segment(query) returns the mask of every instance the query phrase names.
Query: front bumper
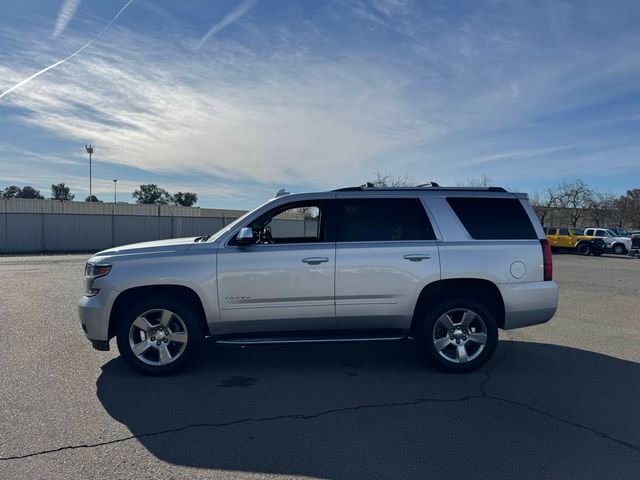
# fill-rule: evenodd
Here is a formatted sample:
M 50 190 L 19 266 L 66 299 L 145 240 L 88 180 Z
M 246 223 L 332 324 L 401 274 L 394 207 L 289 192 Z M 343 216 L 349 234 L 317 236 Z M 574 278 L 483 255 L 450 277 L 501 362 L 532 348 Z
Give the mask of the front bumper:
M 558 287 L 556 283 L 552 281 L 541 281 L 539 282 L 533 282 L 509 284 L 502 284 L 498 286 L 503 298 L 505 309 L 505 321 L 504 330 L 515 329 L 545 323 L 553 317 L 558 307 Z
M 89 297 L 83 296 L 78 305 L 78 314 L 82 328 L 86 336 L 92 343 L 94 347 L 99 350 L 109 350 L 109 323 L 111 308 L 117 292 L 109 292 L 102 290 L 97 295 Z

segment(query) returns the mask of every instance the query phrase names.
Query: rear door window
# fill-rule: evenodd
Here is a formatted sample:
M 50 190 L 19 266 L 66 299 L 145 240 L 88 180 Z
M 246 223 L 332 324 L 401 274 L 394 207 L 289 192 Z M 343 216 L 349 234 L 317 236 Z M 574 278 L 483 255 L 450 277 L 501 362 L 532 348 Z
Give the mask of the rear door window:
M 501 198 L 463 197 L 448 197 L 447 201 L 473 239 L 537 239 L 537 235 L 526 211 L 518 199 Z
M 569 229 L 565 228 L 561 228 L 560 231 L 559 235 L 566 236 L 570 235 L 569 234 Z
M 356 199 L 340 199 L 335 202 L 333 219 L 329 227 L 337 242 L 394 241 L 435 240 L 435 234 L 429 219 L 419 199 L 415 198 L 360 198 Z

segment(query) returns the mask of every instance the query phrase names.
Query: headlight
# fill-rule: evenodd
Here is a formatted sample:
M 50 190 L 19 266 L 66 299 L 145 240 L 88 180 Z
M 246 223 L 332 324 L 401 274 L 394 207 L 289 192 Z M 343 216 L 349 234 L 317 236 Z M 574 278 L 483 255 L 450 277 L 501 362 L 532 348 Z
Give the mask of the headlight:
M 85 276 L 90 277 L 97 277 L 102 276 L 108 274 L 111 268 L 111 265 L 101 264 L 95 264 L 87 263 L 85 267 Z
M 96 278 L 101 277 L 109 273 L 112 265 L 102 264 L 97 264 L 87 263 L 85 267 L 85 296 L 94 296 L 98 294 L 100 290 L 93 287 L 93 283 Z

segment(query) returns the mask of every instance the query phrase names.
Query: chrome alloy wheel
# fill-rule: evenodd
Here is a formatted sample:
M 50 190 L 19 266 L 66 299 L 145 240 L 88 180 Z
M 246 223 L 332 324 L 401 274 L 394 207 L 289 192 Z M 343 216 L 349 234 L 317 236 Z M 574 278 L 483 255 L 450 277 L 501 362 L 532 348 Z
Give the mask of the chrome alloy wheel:
M 129 331 L 129 345 L 133 353 L 140 361 L 153 366 L 163 366 L 172 363 L 182 355 L 187 345 L 188 335 L 184 321 L 175 313 L 165 309 L 153 309 L 142 313 L 132 324 Z
M 478 357 L 484 349 L 487 342 L 487 328 L 482 318 L 475 312 L 466 308 L 456 308 L 448 311 L 439 317 L 434 324 L 432 338 L 435 349 L 443 358 L 452 363 L 467 363 Z

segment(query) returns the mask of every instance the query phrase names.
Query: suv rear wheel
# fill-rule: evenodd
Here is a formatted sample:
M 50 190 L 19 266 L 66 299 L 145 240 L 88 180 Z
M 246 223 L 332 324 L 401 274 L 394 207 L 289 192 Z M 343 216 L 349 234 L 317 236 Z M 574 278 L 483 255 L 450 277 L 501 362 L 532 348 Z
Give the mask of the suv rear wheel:
M 451 372 L 467 372 L 477 369 L 489 360 L 496 348 L 498 339 L 498 331 L 496 319 L 491 310 L 475 300 L 465 299 L 458 299 L 444 301 L 428 311 L 424 316 L 418 330 L 418 338 L 430 361 L 441 370 Z
M 177 300 L 157 298 L 150 298 L 140 300 L 125 310 L 118 326 L 117 337 L 118 349 L 125 362 L 135 369 L 146 374 L 157 375 L 174 373 L 183 368 L 197 352 L 205 336 L 201 321 L 197 313 L 191 306 Z

